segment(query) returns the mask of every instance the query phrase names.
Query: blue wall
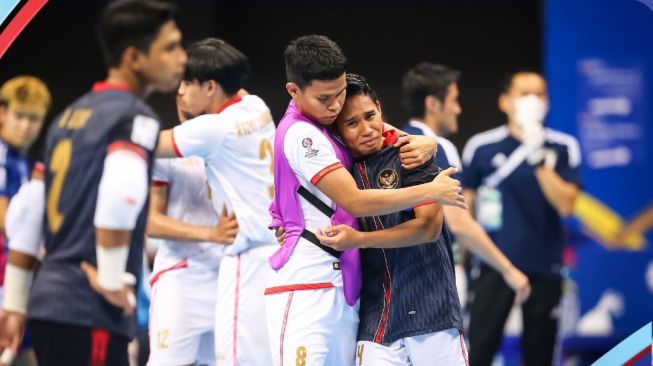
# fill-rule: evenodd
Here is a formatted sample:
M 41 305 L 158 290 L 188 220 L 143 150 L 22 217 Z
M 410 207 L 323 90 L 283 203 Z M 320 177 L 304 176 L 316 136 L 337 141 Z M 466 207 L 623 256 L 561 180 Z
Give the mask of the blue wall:
M 583 168 L 584 190 L 604 203 L 625 219 L 631 218 L 653 202 L 653 62 L 653 12 L 646 4 L 633 0 L 549 0 L 545 2 L 544 21 L 544 40 L 545 68 L 550 87 L 551 107 L 548 124 L 554 128 L 573 134 L 579 138 L 583 155 Z M 653 260 L 653 230 L 648 230 L 646 245 L 638 251 L 624 250 L 608 251 L 582 232 L 583 228 L 577 225 L 571 225 L 573 231 L 570 239 L 575 258 L 571 277 L 577 282 L 581 316 L 593 307 L 607 288 L 615 289 L 624 296 L 625 314 L 614 319 L 615 330 L 613 335 L 622 339 L 653 319 L 653 289 L 648 288 L 645 277 L 647 268 Z

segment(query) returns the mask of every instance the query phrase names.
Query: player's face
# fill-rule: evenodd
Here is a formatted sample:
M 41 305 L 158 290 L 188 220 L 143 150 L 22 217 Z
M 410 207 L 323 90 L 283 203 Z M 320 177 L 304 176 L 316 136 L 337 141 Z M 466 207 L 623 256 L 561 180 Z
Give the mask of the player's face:
M 3 139 L 12 146 L 18 149 L 26 149 L 31 146 L 38 136 L 43 124 L 45 115 L 41 114 L 36 114 L 32 112 L 15 109 L 11 107 L 0 107 L 0 121 L 2 121 L 1 134 Z
M 436 119 L 437 117 L 438 133 L 443 136 L 447 136 L 456 133 L 458 130 L 458 117 L 462 112 L 462 110 L 458 100 L 459 94 L 457 83 L 453 83 L 448 86 L 446 96 L 444 102 L 439 104 Z
M 201 83 L 196 80 L 192 81 L 182 80 L 178 88 L 177 101 L 177 107 L 181 122 L 210 112 L 211 99 L 207 94 L 208 90 L 207 86 L 207 82 Z
M 336 121 L 336 127 L 340 136 L 345 144 L 349 149 L 354 157 L 365 156 L 377 152 L 383 148 L 383 140 L 382 133 L 383 123 L 379 104 L 374 102 L 369 96 L 365 95 L 357 94 L 346 99 L 344 106 Z
M 342 109 L 345 100 L 346 92 L 346 76 L 344 72 L 339 78 L 331 80 L 313 80 L 311 84 L 302 90 L 295 83 L 288 83 L 287 88 L 302 114 L 314 121 L 324 125 L 331 125 L 335 120 Z
M 542 76 L 536 73 L 530 72 L 523 72 L 514 75 L 510 88 L 506 93 L 502 94 L 499 100 L 499 106 L 502 111 L 507 114 L 510 121 L 514 120 L 515 111 L 514 102 L 517 99 L 532 94 L 539 98 L 547 104 L 548 104 L 547 86 L 546 82 Z
M 161 28 L 157 37 L 150 45 L 148 52 L 141 57 L 144 57 L 141 69 L 142 75 L 150 89 L 161 92 L 169 92 L 174 90 L 178 85 L 183 75 L 184 69 L 187 59 L 187 55 L 181 43 L 182 37 L 181 32 L 173 21 L 167 21 Z

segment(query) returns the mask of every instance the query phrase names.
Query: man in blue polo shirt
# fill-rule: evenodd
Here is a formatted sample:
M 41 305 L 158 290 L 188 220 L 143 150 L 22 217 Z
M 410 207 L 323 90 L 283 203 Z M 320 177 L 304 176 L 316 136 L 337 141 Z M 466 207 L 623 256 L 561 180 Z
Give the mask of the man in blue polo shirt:
M 410 114 L 411 119 L 404 129 L 409 134 L 432 136 L 437 142 L 438 148 L 435 157 L 436 164 L 443 169 L 453 166 L 461 170 L 461 161 L 456 147 L 444 137 L 458 132 L 457 116 L 462 112 L 458 99 L 459 92 L 457 82 L 460 72 L 441 65 L 423 62 L 410 69 L 402 78 L 402 97 L 404 106 Z M 455 236 L 458 243 L 475 253 L 500 273 L 505 281 L 516 293 L 515 300 L 520 302 L 526 299 L 531 289 L 526 276 L 513 265 L 497 247 L 478 223 L 474 220 L 469 211 L 454 207 L 442 206 L 447 226 Z M 464 275 L 464 271 L 456 269 L 456 274 L 459 296 L 464 304 L 465 285 L 460 282 Z
M 546 82 L 540 74 L 532 71 L 519 71 L 508 76 L 499 100 L 500 109 L 508 116 L 507 124 L 472 136 L 463 150 L 463 184 L 466 198 L 471 207 L 475 207 L 477 218 L 500 248 L 516 266 L 527 274 L 532 287 L 532 295 L 522 306 L 524 325 L 522 340 L 523 360 L 524 365 L 551 365 L 557 327 L 557 316 L 555 310 L 561 295 L 561 280 L 563 230 L 560 218 L 572 213 L 575 199 L 579 191 L 580 181 L 580 151 L 576 138 L 542 126 L 548 107 Z M 482 265 L 479 277 L 472 283 L 471 290 L 474 295 L 470 310 L 470 363 L 476 366 L 490 365 L 501 341 L 504 325 L 513 303 L 513 294 L 498 272 Z

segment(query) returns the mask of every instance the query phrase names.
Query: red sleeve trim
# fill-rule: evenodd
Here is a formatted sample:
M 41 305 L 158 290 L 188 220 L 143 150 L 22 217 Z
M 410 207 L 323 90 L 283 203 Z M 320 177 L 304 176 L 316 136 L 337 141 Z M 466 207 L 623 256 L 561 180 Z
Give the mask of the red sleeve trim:
M 340 162 L 338 162 L 324 168 L 314 175 L 311 180 L 310 179 L 311 184 L 315 185 L 325 176 L 329 173 L 337 169 L 342 168 L 345 166 Z
M 154 187 L 160 188 L 161 187 L 165 187 L 169 185 L 168 182 L 163 181 L 153 180 L 151 184 Z
M 174 129 L 171 130 L 172 145 L 177 157 L 183 157 L 176 143 Z
M 438 203 L 437 202 L 433 200 L 429 200 L 418 204 L 412 207 L 413 209 L 418 207 L 426 205 Z
M 111 143 L 108 147 L 108 154 L 117 151 L 124 150 L 129 151 L 135 153 L 145 160 L 147 161 L 147 155 L 144 149 L 139 146 L 135 144 L 124 141 L 118 141 Z

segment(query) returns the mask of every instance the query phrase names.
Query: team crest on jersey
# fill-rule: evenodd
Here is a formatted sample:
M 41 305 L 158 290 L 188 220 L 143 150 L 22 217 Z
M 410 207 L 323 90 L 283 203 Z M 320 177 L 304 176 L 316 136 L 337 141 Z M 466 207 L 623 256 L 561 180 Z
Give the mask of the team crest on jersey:
M 306 150 L 305 154 L 305 158 L 312 158 L 318 155 L 319 150 L 314 148 L 313 147 L 313 141 L 310 137 L 306 137 L 302 139 L 301 144 Z
M 378 186 L 383 189 L 393 189 L 397 187 L 398 181 L 398 176 L 396 171 L 390 168 L 386 168 L 381 171 L 378 176 L 377 179 Z

